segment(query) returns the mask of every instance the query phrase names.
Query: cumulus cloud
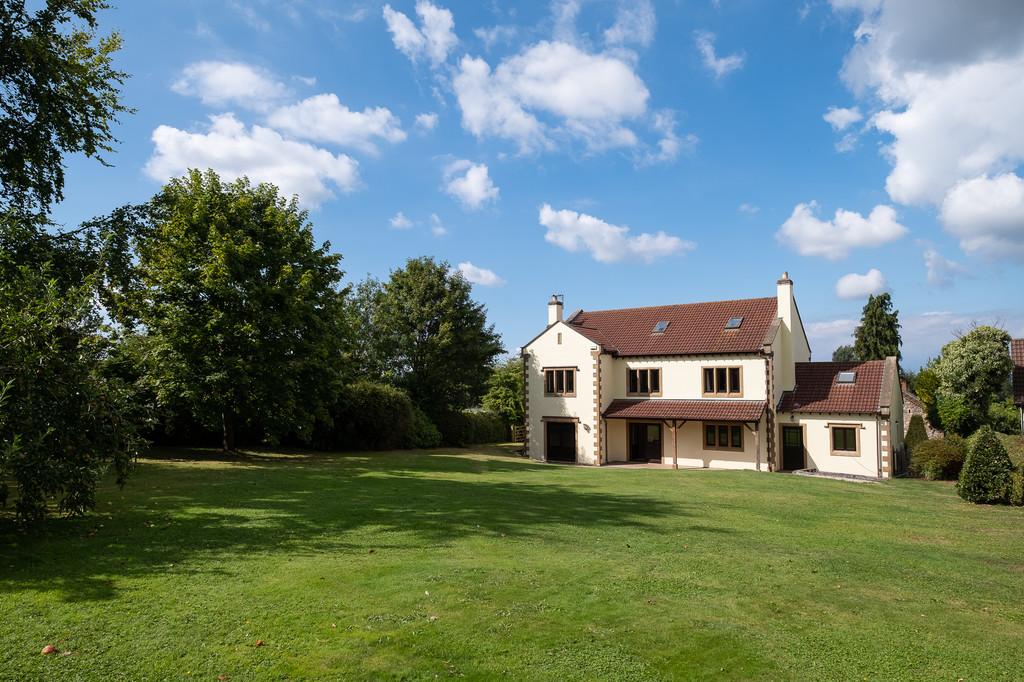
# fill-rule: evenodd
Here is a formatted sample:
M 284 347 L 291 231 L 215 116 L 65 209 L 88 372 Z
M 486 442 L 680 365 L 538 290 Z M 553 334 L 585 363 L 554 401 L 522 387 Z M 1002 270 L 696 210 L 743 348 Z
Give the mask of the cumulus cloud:
M 406 217 L 402 211 L 398 211 L 389 221 L 390 225 L 395 229 L 404 230 L 412 228 L 414 224 L 411 220 Z
M 392 9 L 390 5 L 384 5 L 383 15 L 395 47 L 414 62 L 425 56 L 434 67 L 443 63 L 458 41 L 454 31 L 454 22 L 452 14 L 448 9 L 439 7 L 426 0 L 420 0 L 416 3 L 415 10 L 420 19 L 419 28 L 406 14 Z
M 846 108 L 831 106 L 822 117 L 835 131 L 840 132 L 844 130 L 851 125 L 860 121 L 864 118 L 858 107 Z
M 824 257 L 831 260 L 837 260 L 847 256 L 852 248 L 878 246 L 899 239 L 907 233 L 907 229 L 898 222 L 895 210 L 891 206 L 877 205 L 867 217 L 852 211 L 837 209 L 832 220 L 825 221 L 816 217 L 817 202 L 797 204 L 791 215 L 783 224 L 776 236 L 780 241 L 803 255 Z
M 423 131 L 429 131 L 435 128 L 439 119 L 438 114 L 433 112 L 429 112 L 418 114 L 415 118 L 415 124 L 417 128 Z
M 491 135 L 515 141 L 523 152 L 553 147 L 550 135 L 561 133 L 584 139 L 593 148 L 635 145 L 637 136 L 622 125 L 622 121 L 639 117 L 645 113 L 649 92 L 630 64 L 614 56 L 603 54 L 591 54 L 567 43 L 542 41 L 503 61 L 493 70 L 483 58 L 463 56 L 452 84 L 461 110 L 463 127 L 478 138 Z M 540 121 L 539 115 L 554 118 L 554 127 Z
M 716 79 L 720 79 L 732 72 L 741 69 L 745 62 L 745 55 L 740 53 L 719 57 L 716 52 L 715 46 L 716 34 L 706 31 L 698 31 L 694 33 L 696 45 L 704 66 Z
M 277 108 L 268 116 L 268 123 L 277 129 L 305 139 L 350 147 L 372 154 L 377 152 L 375 141 L 381 140 L 392 143 L 400 142 L 406 139 L 406 134 L 402 129 L 399 119 L 386 107 L 366 108 L 362 111 L 353 111 L 341 103 L 335 94 L 320 94 L 290 105 Z
M 438 238 L 447 234 L 447 230 L 441 219 L 436 213 L 432 213 L 430 217 L 431 229 L 432 234 Z
M 202 61 L 187 65 L 170 89 L 179 94 L 198 97 L 206 105 L 216 107 L 235 105 L 263 112 L 290 94 L 289 89 L 268 71 L 242 62 Z
M 676 121 L 674 112 L 666 109 L 655 113 L 652 118 L 651 128 L 660 134 L 660 138 L 655 144 L 654 148 L 646 150 L 640 159 L 641 164 L 645 165 L 670 162 L 675 160 L 681 152 L 694 150 L 699 142 L 696 135 L 689 133 L 680 138 L 676 130 Z
M 968 254 L 976 253 L 990 257 L 1024 256 L 1024 180 L 1012 172 L 993 177 L 983 176 L 958 183 L 947 194 L 941 206 L 941 218 L 948 231 L 959 238 L 961 247 Z
M 864 274 L 850 273 L 839 278 L 835 287 L 836 295 L 843 299 L 857 299 L 864 298 L 870 295 L 876 295 L 885 291 L 887 284 L 885 277 L 879 269 L 873 268 Z
M 458 270 L 466 280 L 474 284 L 478 284 L 482 286 L 493 287 L 504 285 L 505 281 L 491 270 L 479 267 L 468 261 L 457 264 Z
M 928 0 L 832 0 L 834 10 L 855 12 L 860 18 L 855 44 L 845 58 L 841 76 L 853 92 L 878 108 L 870 118 L 871 125 L 890 139 L 883 152 L 892 165 L 885 186 L 892 200 L 905 204 L 941 206 L 944 213 L 947 204 L 957 211 L 986 213 L 984 205 L 968 209 L 963 202 L 972 197 L 982 197 L 1002 183 L 1005 190 L 1012 182 L 995 183 L 992 177 L 1010 172 L 1024 161 L 1024 126 L 1020 126 L 1020 112 L 1024 110 L 1024 4 L 1015 0 L 980 0 L 968 3 L 935 3 Z M 988 229 L 969 229 L 955 220 L 945 225 L 961 238 L 965 251 L 1020 257 L 1019 240 L 1006 235 L 1006 221 L 985 217 Z M 1002 251 L 998 245 L 1010 243 L 1012 248 Z
M 656 18 L 653 4 L 648 0 L 635 0 L 631 2 L 620 1 L 617 12 L 615 23 L 604 32 L 604 41 L 610 45 L 622 45 L 632 43 L 647 47 L 653 39 L 656 27 Z
M 147 175 L 161 182 L 184 173 L 190 168 L 213 169 L 227 180 L 245 175 L 255 182 L 275 183 L 285 195 L 297 194 L 305 205 L 313 207 L 334 196 L 334 189 L 349 193 L 359 186 L 358 163 L 347 155 L 335 154 L 309 144 L 286 139 L 272 129 L 255 125 L 248 129 L 231 114 L 213 115 L 207 132 L 191 132 L 164 125 L 157 127 L 151 136 L 156 149 L 144 168 Z
M 497 45 L 510 42 L 517 36 L 518 30 L 515 26 L 509 25 L 497 25 L 490 27 L 482 27 L 474 29 L 474 34 L 483 44 L 486 50 L 490 50 Z
M 487 201 L 497 201 L 499 194 L 499 188 L 495 186 L 489 175 L 488 167 L 484 164 L 475 164 L 467 160 L 457 160 L 447 165 L 444 172 L 445 191 L 456 199 L 466 208 L 472 210 L 480 209 Z
M 944 257 L 934 248 L 927 245 L 923 252 L 923 257 L 926 268 L 928 283 L 934 286 L 948 286 L 956 276 L 967 273 L 966 269 L 962 264 Z
M 547 229 L 545 240 L 570 252 L 587 251 L 596 261 L 609 263 L 624 260 L 639 260 L 649 263 L 659 258 L 694 249 L 696 244 L 662 232 L 631 235 L 630 227 L 614 225 L 593 216 L 566 209 L 555 210 L 547 203 L 540 208 L 539 223 Z

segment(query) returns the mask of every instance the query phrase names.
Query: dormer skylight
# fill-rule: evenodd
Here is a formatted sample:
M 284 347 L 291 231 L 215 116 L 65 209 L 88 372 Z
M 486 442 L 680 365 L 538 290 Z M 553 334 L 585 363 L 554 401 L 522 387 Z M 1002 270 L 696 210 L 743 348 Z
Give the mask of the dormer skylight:
M 836 376 L 836 384 L 854 384 L 856 380 L 856 371 L 840 371 Z
M 737 329 L 741 327 L 743 321 L 743 317 L 732 317 L 726 322 L 725 329 L 730 330 Z
M 663 334 L 667 329 L 670 323 L 671 322 L 663 320 L 657 322 L 652 332 L 654 334 Z

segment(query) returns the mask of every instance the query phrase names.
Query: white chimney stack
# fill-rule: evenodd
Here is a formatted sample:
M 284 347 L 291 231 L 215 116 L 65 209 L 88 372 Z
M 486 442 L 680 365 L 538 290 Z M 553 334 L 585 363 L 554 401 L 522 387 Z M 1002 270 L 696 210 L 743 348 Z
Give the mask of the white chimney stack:
M 564 301 L 564 296 L 553 293 L 548 303 L 548 327 L 558 322 L 562 321 L 563 317 Z

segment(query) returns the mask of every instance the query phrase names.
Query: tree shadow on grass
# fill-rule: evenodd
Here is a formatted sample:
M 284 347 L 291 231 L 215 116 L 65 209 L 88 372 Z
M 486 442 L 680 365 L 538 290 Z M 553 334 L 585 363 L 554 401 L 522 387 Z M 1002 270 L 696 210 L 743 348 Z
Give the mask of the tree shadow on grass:
M 646 529 L 657 517 L 687 515 L 682 507 L 646 496 L 611 492 L 588 482 L 587 472 L 529 462 L 490 450 L 487 454 L 447 451 L 365 454 L 252 452 L 235 455 L 178 449 L 158 452 L 143 462 L 123 492 L 105 485 L 97 512 L 79 519 L 51 519 L 28 535 L 15 532 L 8 519 L 0 522 L 0 592 L 59 588 L 67 601 L 105 600 L 118 596 L 117 580 L 154 573 L 223 572 L 229 558 L 250 554 L 314 555 L 442 547 L 468 536 L 521 538 L 540 537 L 547 541 L 560 542 L 565 525 L 580 528 L 610 526 Z

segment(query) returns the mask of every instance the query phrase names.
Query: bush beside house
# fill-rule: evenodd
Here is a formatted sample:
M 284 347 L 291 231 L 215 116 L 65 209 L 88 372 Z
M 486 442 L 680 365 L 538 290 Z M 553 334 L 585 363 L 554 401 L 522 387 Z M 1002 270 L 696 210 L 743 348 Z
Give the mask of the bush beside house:
M 908 451 L 912 454 L 915 448 L 920 444 L 928 440 L 928 436 L 923 417 L 920 415 L 915 415 L 910 418 L 907 432 L 905 436 L 905 445 Z
M 928 440 L 921 442 L 912 450 L 910 464 L 911 473 L 927 480 L 957 480 L 964 463 L 965 455 L 965 447 L 963 439 L 953 438 Z
M 1011 476 L 1014 472 L 1013 465 L 1005 448 L 995 432 L 989 426 L 983 426 L 971 439 L 970 445 L 957 486 L 958 493 L 965 500 L 977 503 L 1000 503 L 1008 500 L 1010 490 Z

